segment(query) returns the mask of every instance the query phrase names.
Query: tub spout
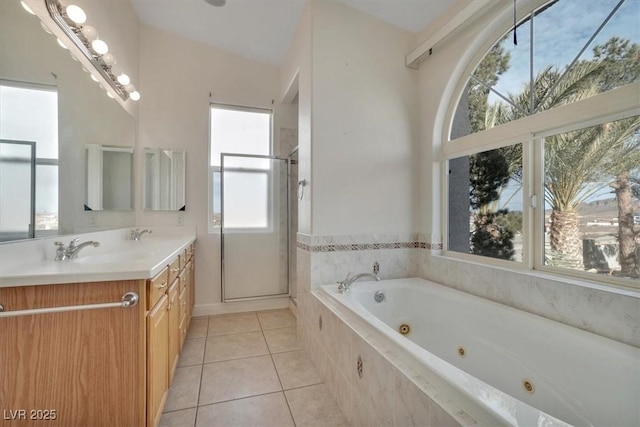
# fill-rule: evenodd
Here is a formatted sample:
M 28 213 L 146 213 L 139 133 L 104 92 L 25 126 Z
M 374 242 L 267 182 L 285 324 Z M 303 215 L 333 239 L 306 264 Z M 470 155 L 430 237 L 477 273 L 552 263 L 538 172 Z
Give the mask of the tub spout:
M 362 278 L 368 277 L 377 280 L 375 281 L 380 281 L 380 277 L 376 274 L 366 273 L 362 273 L 351 276 L 351 273 L 348 273 L 346 277 L 343 281 L 338 281 L 338 292 L 343 293 L 349 290 L 352 283 Z

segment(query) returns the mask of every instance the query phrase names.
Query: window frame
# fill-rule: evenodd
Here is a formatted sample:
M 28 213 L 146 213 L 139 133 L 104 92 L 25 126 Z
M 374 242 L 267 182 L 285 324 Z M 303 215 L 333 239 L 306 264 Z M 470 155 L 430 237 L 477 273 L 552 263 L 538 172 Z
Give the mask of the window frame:
M 58 86 L 52 85 L 28 82 L 4 79 L 0 78 L 0 86 L 22 89 L 33 90 L 48 92 L 54 92 L 56 95 L 56 101 L 59 108 L 59 91 Z M 36 177 L 34 183 L 34 192 L 37 192 L 37 175 L 38 166 L 55 166 L 57 169 L 58 187 L 60 176 L 59 163 L 60 143 L 58 139 L 57 144 L 58 158 L 44 157 L 38 157 L 36 152 L 35 163 Z M 59 204 L 60 198 L 60 189 L 58 188 L 58 211 L 57 213 L 58 227 L 49 229 L 37 229 L 35 220 L 33 226 L 34 238 L 57 235 L 60 229 L 60 208 Z M 59 120 L 59 111 L 57 111 L 58 115 Z
M 219 181 L 221 187 L 223 182 L 222 173 L 222 155 L 246 155 L 246 153 L 221 152 L 220 161 L 220 166 L 211 165 L 212 140 L 211 127 L 211 110 L 214 108 L 235 111 L 261 113 L 269 113 L 269 139 L 268 154 L 264 157 L 273 157 L 274 133 L 274 110 L 270 108 L 252 107 L 209 102 L 209 126 L 208 155 L 207 159 L 208 165 L 208 232 L 211 233 L 221 233 L 222 227 L 222 220 L 220 225 L 214 225 L 214 218 L 215 213 L 214 200 L 214 176 L 217 172 L 220 178 Z M 272 184 L 272 168 L 264 169 L 230 168 L 226 167 L 226 171 L 234 172 L 261 173 L 266 173 L 267 177 L 267 227 L 245 228 L 225 228 L 225 232 L 254 233 L 269 232 L 273 227 L 273 211 L 272 213 L 273 203 L 270 189 Z M 220 213 L 222 213 L 222 187 L 220 190 L 220 195 L 221 199 L 220 208 Z M 259 157 L 264 155 L 250 155 Z
M 544 158 L 543 141 L 545 137 L 640 115 L 640 82 L 628 84 L 573 103 L 538 112 L 495 127 L 454 139 L 450 139 L 457 107 L 472 74 L 486 53 L 513 25 L 503 15 L 499 19 L 499 31 L 490 32 L 472 57 L 469 57 L 463 72 L 458 77 L 446 113 L 437 161 L 440 165 L 440 226 L 444 256 L 491 266 L 521 271 L 548 273 L 559 279 L 569 277 L 591 282 L 605 283 L 617 287 L 637 289 L 640 285 L 625 279 L 544 265 L 544 231 L 544 195 Z M 522 263 L 448 250 L 449 186 L 448 180 L 449 160 L 518 143 L 523 143 L 523 258 Z M 545 4 L 549 0 L 537 0 L 532 2 L 525 12 L 519 13 L 519 19 Z M 537 199 L 533 204 L 532 197 Z

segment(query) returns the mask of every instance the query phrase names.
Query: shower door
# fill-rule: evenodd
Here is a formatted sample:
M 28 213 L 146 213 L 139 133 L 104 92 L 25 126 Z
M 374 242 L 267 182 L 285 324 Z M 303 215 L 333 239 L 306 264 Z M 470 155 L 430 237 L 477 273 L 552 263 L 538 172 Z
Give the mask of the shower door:
M 221 194 L 222 296 L 223 302 L 231 301 L 279 296 L 289 295 L 289 187 L 288 182 L 289 162 L 287 158 L 256 155 L 222 154 L 220 180 Z
M 0 142 L 0 241 L 5 241 L 30 238 L 34 238 L 35 227 L 35 142 L 2 140 Z

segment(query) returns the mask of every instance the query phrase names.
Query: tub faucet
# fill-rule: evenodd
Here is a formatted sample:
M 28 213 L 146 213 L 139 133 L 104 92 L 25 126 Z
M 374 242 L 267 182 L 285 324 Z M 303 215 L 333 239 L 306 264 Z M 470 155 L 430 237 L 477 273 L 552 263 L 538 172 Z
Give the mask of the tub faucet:
M 96 241 L 87 241 L 77 245 L 76 244 L 79 240 L 79 238 L 74 238 L 67 247 L 61 242 L 58 241 L 54 243 L 57 247 L 55 260 L 61 261 L 63 260 L 76 258 L 81 250 L 88 246 L 99 247 L 100 243 Z
M 362 278 L 368 277 L 377 280 L 375 281 L 380 281 L 380 277 L 376 274 L 366 273 L 362 273 L 351 276 L 351 273 L 348 273 L 346 277 L 343 281 L 338 281 L 338 292 L 343 293 L 349 290 L 352 283 Z
M 144 233 L 148 233 L 151 234 L 153 230 L 147 229 L 142 230 L 138 229 L 132 229 L 130 235 L 131 240 L 138 241 Z

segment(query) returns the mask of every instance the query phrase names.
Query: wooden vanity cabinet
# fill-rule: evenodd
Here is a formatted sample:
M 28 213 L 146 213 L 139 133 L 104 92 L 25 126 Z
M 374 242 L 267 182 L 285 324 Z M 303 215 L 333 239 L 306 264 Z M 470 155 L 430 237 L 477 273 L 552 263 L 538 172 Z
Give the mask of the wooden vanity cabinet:
M 0 302 L 6 311 L 88 305 L 120 302 L 126 293 L 135 291 L 140 297 L 137 305 L 125 308 L 120 306 L 42 313 L 0 318 L 0 409 L 4 410 L 0 417 L 0 425 L 24 427 L 45 425 L 66 427 L 103 426 L 158 426 L 193 311 L 194 271 L 193 243 L 152 279 L 75 283 L 0 288 Z
M 181 348 L 181 334 L 179 333 L 179 329 L 181 317 L 180 306 L 178 297 L 180 288 L 179 281 L 175 279 L 168 292 L 168 297 L 169 301 L 168 308 L 169 324 L 168 328 L 169 342 L 168 340 L 169 348 L 168 358 L 169 360 L 169 383 L 171 383 L 176 369 Z
M 190 245 L 157 276 L 147 281 L 147 287 L 149 294 L 149 312 L 147 316 L 148 345 L 147 350 L 148 359 L 147 418 L 147 426 L 154 427 L 158 425 L 169 388 L 172 382 L 191 317 L 193 306 L 194 281 L 193 266 L 193 245 Z
M 167 396 L 170 383 L 169 378 L 169 356 L 170 352 L 169 337 L 169 314 L 168 310 L 169 302 L 169 296 L 163 295 L 147 316 L 147 341 L 148 345 L 147 360 L 147 425 L 156 426 L 158 425 Z
M 74 306 L 119 302 L 127 292 L 136 292 L 141 298 L 136 306 L 126 308 L 117 307 L 44 313 L 12 317 L 0 318 L 0 410 L 0 426 L 59 426 L 63 427 L 108 426 L 143 426 L 145 422 L 146 377 L 145 280 L 116 281 L 9 287 L 0 288 L 0 302 L 6 311 Z M 159 343 L 154 348 L 163 346 Z

